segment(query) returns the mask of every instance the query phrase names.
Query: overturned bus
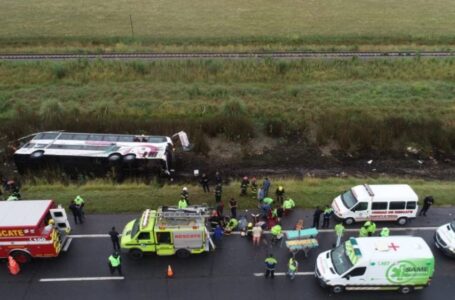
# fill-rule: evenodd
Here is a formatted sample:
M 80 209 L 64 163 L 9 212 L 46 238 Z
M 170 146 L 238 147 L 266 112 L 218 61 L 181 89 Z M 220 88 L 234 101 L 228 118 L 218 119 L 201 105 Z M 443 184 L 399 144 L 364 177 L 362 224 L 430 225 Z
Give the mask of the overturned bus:
M 66 172 L 102 174 L 112 170 L 121 171 L 121 170 L 153 172 L 162 175 L 170 175 L 174 170 L 174 145 L 171 137 L 163 136 L 119 134 L 79 133 L 56 131 L 50 131 L 32 134 L 19 140 L 20 145 L 13 155 L 19 173 L 41 169 L 57 169 Z M 179 138 L 184 151 L 188 151 L 191 147 L 185 132 L 182 131 L 172 136 Z

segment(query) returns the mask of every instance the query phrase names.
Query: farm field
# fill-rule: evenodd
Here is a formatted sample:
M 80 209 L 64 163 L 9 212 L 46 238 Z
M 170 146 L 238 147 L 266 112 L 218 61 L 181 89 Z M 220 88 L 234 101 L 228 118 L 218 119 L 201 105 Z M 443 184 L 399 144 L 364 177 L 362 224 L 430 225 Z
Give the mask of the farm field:
M 209 152 L 208 140 L 218 136 L 237 143 L 243 143 L 256 136 L 265 135 L 274 139 L 291 139 L 319 147 L 328 146 L 355 155 L 364 153 L 377 154 L 400 153 L 410 146 L 416 147 L 425 155 L 449 155 L 455 147 L 454 107 L 455 103 L 455 59 L 416 59 L 398 60 L 343 60 L 279 61 L 275 60 L 211 61 L 111 62 L 98 61 L 91 63 L 85 61 L 61 62 L 0 63 L 0 119 L 4 126 L 0 129 L 1 143 L 41 130 L 61 129 L 91 132 L 142 132 L 160 134 L 172 134 L 184 128 L 196 142 L 196 151 L 203 153 Z
M 153 183 L 149 185 L 133 182 L 114 185 L 107 181 L 97 180 L 81 185 L 69 184 L 71 185 L 39 183 L 28 185 L 23 189 L 23 199 L 47 199 L 51 198 L 66 207 L 77 194 L 81 195 L 88 201 L 86 207 L 89 212 L 98 213 L 132 212 L 162 205 L 177 205 L 183 184 L 177 185 L 165 185 L 161 187 Z M 449 181 L 430 181 L 389 177 L 369 178 L 332 178 L 322 179 L 306 177 L 302 179 L 284 178 L 271 178 L 276 189 L 277 184 L 282 184 L 287 192 L 287 196 L 292 198 L 298 206 L 308 208 L 328 204 L 339 194 L 352 186 L 366 183 L 375 184 L 400 183 L 409 184 L 414 188 L 420 199 L 429 194 L 433 195 L 438 206 L 450 205 L 454 203 L 452 196 L 455 191 L 453 183 Z M 233 197 L 239 200 L 240 209 L 248 209 L 257 207 L 257 201 L 251 196 L 239 197 L 240 187 L 240 182 L 234 181 L 223 187 L 223 198 L 226 206 L 229 199 Z M 214 206 L 214 197 L 212 193 L 203 193 L 202 188 L 195 184 L 184 184 L 189 188 L 191 204 L 200 204 L 205 203 Z
M 96 52 L 113 51 L 225 51 L 340 50 L 453 50 L 455 43 L 455 2 L 448 0 L 404 0 L 400 1 L 386 0 L 334 0 L 306 1 L 288 0 L 280 1 L 260 0 L 242 1 L 238 0 L 226 1 L 221 0 L 209 1 L 198 0 L 190 1 L 148 1 L 138 0 L 87 1 L 83 0 L 39 1 L 0 1 L 0 52 L 63 52 L 86 51 Z M 132 32 L 130 16 L 134 27 Z

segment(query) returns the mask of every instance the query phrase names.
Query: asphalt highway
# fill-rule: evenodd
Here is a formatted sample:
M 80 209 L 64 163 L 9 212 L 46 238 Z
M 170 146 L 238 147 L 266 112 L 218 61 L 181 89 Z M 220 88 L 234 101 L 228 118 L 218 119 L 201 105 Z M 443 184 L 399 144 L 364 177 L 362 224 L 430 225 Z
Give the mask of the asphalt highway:
M 401 295 L 396 292 L 347 292 L 341 295 L 334 295 L 320 287 L 312 274 L 317 254 L 330 248 L 335 241 L 335 233 L 331 230 L 321 232 L 318 237 L 320 247 L 311 252 L 308 258 L 298 257 L 300 274 L 293 282 L 284 276 L 278 276 L 273 280 L 264 278 L 260 273 L 264 272 L 264 259 L 268 253 L 273 253 L 279 261 L 277 272 L 286 272 L 289 254 L 283 243 L 273 246 L 268 242 L 269 236 L 264 238 L 260 247 L 255 248 L 249 240 L 238 235 L 225 236 L 216 251 L 187 258 L 146 256 L 141 261 L 133 261 L 124 256 L 123 263 L 124 278 L 110 275 L 106 259 L 112 253 L 112 246 L 109 238 L 105 235 L 114 224 L 120 232 L 125 223 L 141 214 L 103 215 L 88 215 L 84 225 L 73 225 L 74 239 L 68 252 L 57 258 L 36 260 L 23 266 L 19 275 L 13 276 L 8 273 L 6 262 L 2 261 L 0 265 L 0 299 L 10 300 L 23 299 L 79 299 L 87 300 L 94 299 L 217 299 L 327 299 L 331 298 L 344 299 L 420 299 L 451 299 L 454 290 L 453 285 L 455 281 L 455 260 L 444 257 L 433 245 L 432 240 L 435 227 L 452 220 L 455 213 L 455 208 L 432 208 L 426 217 L 420 217 L 410 223 L 405 228 L 390 224 L 386 225 L 392 229 L 391 235 L 414 235 L 423 237 L 430 245 L 434 253 L 436 261 L 436 273 L 429 288 L 406 295 Z M 296 210 L 284 222 L 284 229 L 291 228 L 298 218 L 304 218 L 307 226 L 310 225 L 311 211 Z M 166 279 L 167 265 L 172 265 L 175 274 L 174 278 Z M 346 237 L 358 235 L 356 230 L 347 232 Z M 379 231 L 384 224 L 377 222 Z

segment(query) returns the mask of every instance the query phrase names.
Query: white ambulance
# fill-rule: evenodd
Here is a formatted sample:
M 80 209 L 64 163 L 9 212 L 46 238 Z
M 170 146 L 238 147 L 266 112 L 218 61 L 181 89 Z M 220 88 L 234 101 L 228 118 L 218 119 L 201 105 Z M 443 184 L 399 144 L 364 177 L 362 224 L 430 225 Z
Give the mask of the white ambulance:
M 315 275 L 321 286 L 330 288 L 333 293 L 340 293 L 346 290 L 397 290 L 404 294 L 410 293 L 411 291 L 421 289 L 429 285 L 434 272 L 434 257 L 427 243 L 421 237 L 403 236 L 391 236 L 389 237 L 375 237 L 351 238 L 338 247 L 320 254 L 316 262 Z
M 365 184 L 353 187 L 335 198 L 332 203 L 332 207 L 335 217 L 348 225 L 358 222 L 369 220 L 376 221 L 397 221 L 399 225 L 404 225 L 411 219 L 416 217 L 418 209 L 418 196 L 409 185 L 401 184 L 371 185 Z
M 455 257 L 455 221 L 453 221 L 449 223 L 439 227 L 436 231 L 435 235 L 434 236 L 435 246 L 448 256 L 453 257 Z

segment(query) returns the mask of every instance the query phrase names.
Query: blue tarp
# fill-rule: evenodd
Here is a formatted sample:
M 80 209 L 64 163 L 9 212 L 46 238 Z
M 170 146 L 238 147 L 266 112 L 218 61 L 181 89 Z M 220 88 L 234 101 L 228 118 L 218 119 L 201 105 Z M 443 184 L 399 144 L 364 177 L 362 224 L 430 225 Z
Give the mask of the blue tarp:
M 318 230 L 315 228 L 307 228 L 309 229 L 304 229 L 299 231 L 295 230 L 291 231 L 286 231 L 286 233 L 287 239 L 291 240 L 292 239 L 303 239 L 307 238 L 316 237 L 318 233 Z

